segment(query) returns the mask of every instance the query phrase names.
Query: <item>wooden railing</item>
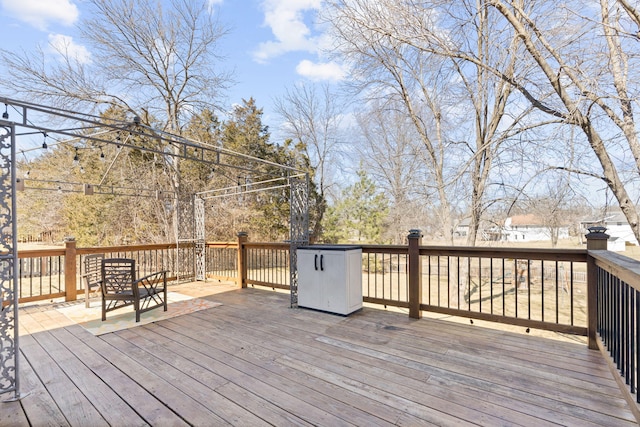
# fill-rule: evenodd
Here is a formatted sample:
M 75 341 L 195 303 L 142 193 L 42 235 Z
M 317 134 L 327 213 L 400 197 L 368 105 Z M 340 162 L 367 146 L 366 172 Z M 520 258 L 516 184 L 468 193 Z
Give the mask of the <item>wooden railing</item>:
M 418 246 L 420 273 L 417 279 L 420 283 L 419 310 L 536 328 L 583 335 L 587 334 L 587 311 L 586 250 L 530 250 L 499 248 L 430 247 Z M 363 289 L 364 301 L 383 305 L 410 308 L 410 276 L 408 248 L 377 246 L 363 246 Z
M 418 254 L 420 274 L 416 275 L 417 298 L 411 298 L 410 246 L 363 245 L 363 302 L 409 309 L 413 304 L 418 312 L 428 311 L 523 326 L 582 335 L 587 335 L 587 250 L 577 250 L 441 247 L 418 246 Z M 245 242 L 241 244 L 244 269 L 239 268 L 238 284 L 289 289 L 289 245 L 285 243 L 259 243 Z
M 442 247 L 422 246 L 417 242 L 405 246 L 363 245 L 363 302 L 412 309 L 414 318 L 427 311 L 583 335 L 587 335 L 587 250 L 575 250 Z M 19 302 L 63 298 L 74 301 L 78 290 L 82 290 L 83 259 L 87 254 L 102 253 L 107 257 L 135 258 L 139 275 L 167 269 L 171 278 L 193 279 L 193 248 L 168 244 L 90 248 L 76 248 L 73 240 L 63 249 L 19 252 Z M 289 289 L 289 245 L 285 243 L 250 243 L 246 237 L 235 242 L 215 242 L 206 245 L 206 278 L 237 281 L 241 286 L 264 286 Z M 414 268 L 409 268 L 412 255 L 419 260 Z M 183 251 L 181 265 L 177 265 L 178 251 Z
M 248 243 L 244 243 L 246 264 L 246 284 L 253 285 L 267 286 L 272 288 L 289 289 L 290 285 L 289 254 L 289 244 L 283 243 Z
M 68 301 L 76 300 L 78 291 L 83 289 L 84 284 L 81 278 L 84 273 L 84 256 L 91 254 L 103 254 L 107 257 L 118 257 L 136 259 L 137 276 L 142 276 L 155 271 L 168 270 L 168 277 L 171 281 L 180 280 L 192 280 L 194 276 L 194 269 L 193 248 L 183 245 L 178 247 L 174 244 L 160 244 L 87 248 L 76 248 L 74 241 L 68 241 L 63 249 L 54 249 L 18 251 L 18 298 L 20 303 L 47 300 L 63 297 Z
M 66 296 L 65 279 L 65 249 L 50 249 L 46 250 L 18 251 L 18 298 L 20 303 L 64 297 Z
M 600 349 L 608 358 L 627 399 L 639 402 L 640 369 L 640 262 L 606 251 L 606 235 L 594 232 L 587 236 L 587 250 L 456 247 L 422 246 L 420 233 L 411 233 L 406 246 L 363 245 L 363 302 L 408 309 L 410 317 L 419 318 L 425 311 L 587 336 L 590 349 Z M 140 273 L 169 269 L 172 278 L 193 279 L 193 248 L 169 244 L 76 249 L 73 240 L 64 249 L 19 251 L 19 302 L 25 302 L 63 297 L 74 301 L 78 290 L 82 289 L 83 256 L 100 252 L 109 257 L 135 258 Z M 206 274 L 208 278 L 236 281 L 240 287 L 255 286 L 289 289 L 289 245 L 285 243 L 249 243 L 246 234 L 239 234 L 237 242 L 209 243 L 206 247 Z M 183 260 L 182 265 L 176 265 L 179 258 Z
M 640 403 L 640 394 L 638 390 L 640 383 L 640 371 L 637 366 L 640 361 L 640 266 L 639 262 L 615 253 L 602 250 L 589 252 L 592 277 L 595 281 L 595 296 L 597 304 L 594 310 L 594 321 L 598 336 L 597 345 L 604 354 L 608 355 L 611 369 L 617 372 L 617 377 L 621 387 L 629 393 L 624 396 L 635 402 Z M 631 403 L 632 408 L 638 409 L 635 404 Z M 640 411 L 636 414 L 640 418 Z
M 214 243 L 207 243 L 205 250 L 205 269 L 207 278 L 209 278 L 226 281 L 236 281 L 238 277 L 238 244 L 230 242 L 216 242 Z
M 411 246 L 363 245 L 363 301 L 370 303 L 413 309 L 417 313 L 428 311 L 583 335 L 587 335 L 587 292 L 586 269 L 587 252 L 583 250 L 532 250 L 505 248 L 477 248 L 414 246 L 414 256 L 418 256 L 419 275 L 410 269 Z M 84 255 L 101 253 L 108 257 L 135 258 L 139 275 L 167 269 L 171 278 L 193 279 L 193 248 L 168 244 L 90 248 L 76 248 L 72 240 L 64 249 L 19 252 L 19 301 L 23 302 L 63 297 L 72 301 L 84 285 L 80 279 L 84 266 Z M 209 243 L 206 247 L 206 278 L 237 281 L 241 286 L 264 286 L 289 289 L 289 245 L 285 243 L 257 243 L 240 240 L 236 242 Z M 410 296 L 412 287 L 419 290 L 415 297 Z M 183 251 L 180 258 L 177 251 Z

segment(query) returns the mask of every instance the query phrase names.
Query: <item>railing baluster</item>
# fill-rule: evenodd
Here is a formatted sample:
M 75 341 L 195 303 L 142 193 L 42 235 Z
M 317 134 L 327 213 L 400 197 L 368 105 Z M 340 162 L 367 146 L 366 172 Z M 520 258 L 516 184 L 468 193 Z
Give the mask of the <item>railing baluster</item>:
M 544 307 L 545 309 L 544 300 L 544 260 L 540 260 L 540 300 L 542 301 L 540 307 L 541 312 L 542 310 L 541 317 L 540 315 L 542 321 L 544 322 Z
M 493 261 L 493 257 L 492 257 L 490 258 L 489 259 L 489 275 L 490 297 L 490 314 L 494 314 L 494 293 L 493 288 L 494 282 Z
M 479 298 L 479 312 L 482 312 L 482 284 L 483 286 L 482 279 L 482 274 L 481 259 L 482 258 L 478 257 L 478 278 Z
M 527 318 L 531 320 L 531 260 L 527 260 L 527 297 L 528 301 L 527 314 Z
M 632 319 L 635 330 L 635 344 L 633 347 L 633 352 L 631 360 L 633 364 L 632 375 L 633 381 L 631 391 L 636 393 L 636 401 L 640 404 L 640 393 L 638 393 L 638 386 L 640 383 L 640 369 L 637 368 L 640 360 L 640 327 L 638 327 L 638 323 L 640 320 L 640 292 L 634 289 L 633 291 L 634 295 L 635 305 L 634 315 Z
M 507 315 L 506 310 L 505 312 L 507 300 L 507 289 L 505 283 L 507 275 L 507 273 L 505 269 L 505 260 L 506 259 L 502 258 L 502 315 L 505 316 Z
M 555 307 L 555 322 L 559 324 L 559 291 L 560 293 L 559 286 L 559 263 L 557 260 L 555 263 L 555 284 L 556 282 L 555 289 L 556 302 Z
M 518 275 L 519 274 L 518 269 L 517 262 L 518 264 L 518 260 L 517 257 L 514 261 L 515 278 L 514 282 L 515 304 L 515 317 L 518 318 L 518 290 L 520 278 Z

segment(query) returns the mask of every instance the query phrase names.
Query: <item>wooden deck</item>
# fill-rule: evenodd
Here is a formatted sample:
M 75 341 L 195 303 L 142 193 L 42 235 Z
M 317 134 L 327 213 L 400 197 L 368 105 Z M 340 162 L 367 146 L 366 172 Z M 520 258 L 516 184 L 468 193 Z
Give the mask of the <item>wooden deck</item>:
M 224 305 L 212 309 L 96 337 L 46 305 L 21 309 L 21 390 L 29 395 L 19 402 L 0 403 L 0 425 L 136 426 L 141 425 L 233 425 L 244 426 L 277 425 L 370 426 L 379 425 L 525 425 L 628 426 L 637 425 L 600 352 L 588 350 L 585 345 L 431 319 L 411 320 L 404 314 L 368 308 L 347 317 L 288 307 L 288 294 L 256 289 L 232 289 L 228 285 L 208 285 L 195 291 Z

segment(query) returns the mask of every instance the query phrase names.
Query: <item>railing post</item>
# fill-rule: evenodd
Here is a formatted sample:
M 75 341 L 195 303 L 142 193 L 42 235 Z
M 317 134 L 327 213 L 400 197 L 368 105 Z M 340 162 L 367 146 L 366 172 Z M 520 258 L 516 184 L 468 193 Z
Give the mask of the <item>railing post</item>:
M 243 231 L 237 233 L 237 242 L 238 246 L 237 261 L 238 274 L 237 275 L 237 281 L 238 285 L 242 288 L 247 288 L 247 266 L 245 244 L 248 240 L 248 233 Z
M 77 272 L 76 267 L 76 244 L 75 237 L 68 236 L 70 237 L 65 237 L 65 253 L 64 270 L 65 292 L 65 301 L 75 301 L 77 298 L 77 289 L 76 276 Z
M 588 254 L 587 257 L 587 327 L 588 345 L 589 349 L 598 349 L 596 337 L 597 327 L 597 269 L 595 259 Z M 605 232 L 607 228 L 601 227 L 591 227 L 586 237 L 587 241 L 587 251 L 598 250 L 607 250 L 607 244 L 609 236 Z
M 409 283 L 409 316 L 412 318 L 418 319 L 422 317 L 420 306 L 422 299 L 422 264 L 420 259 L 419 248 L 421 244 L 422 234 L 420 230 L 414 229 L 409 231 L 408 240 L 408 267 L 409 271 L 408 275 Z

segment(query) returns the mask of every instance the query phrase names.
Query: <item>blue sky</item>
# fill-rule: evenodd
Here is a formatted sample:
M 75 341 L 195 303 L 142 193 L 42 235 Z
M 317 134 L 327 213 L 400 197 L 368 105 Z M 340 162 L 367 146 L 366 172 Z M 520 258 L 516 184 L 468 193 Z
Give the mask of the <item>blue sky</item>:
M 279 125 L 278 119 L 273 110 L 273 98 L 282 96 L 287 88 L 298 82 L 339 82 L 345 74 L 339 65 L 325 60 L 321 52 L 321 48 L 326 39 L 314 24 L 314 18 L 321 5 L 322 0 L 209 0 L 214 11 L 230 32 L 221 42 L 218 53 L 226 57 L 223 68 L 232 71 L 236 83 L 228 92 L 228 106 L 254 96 L 258 106 L 264 108 L 263 123 L 270 126 L 272 132 L 276 132 Z M 0 37 L 3 49 L 31 51 L 39 45 L 46 50 L 50 43 L 64 42 L 81 52 L 88 53 L 77 35 L 76 27 L 85 10 L 82 0 L 0 0 Z

